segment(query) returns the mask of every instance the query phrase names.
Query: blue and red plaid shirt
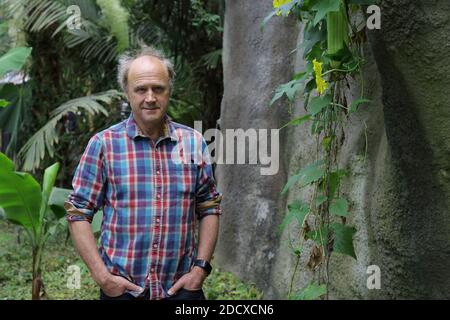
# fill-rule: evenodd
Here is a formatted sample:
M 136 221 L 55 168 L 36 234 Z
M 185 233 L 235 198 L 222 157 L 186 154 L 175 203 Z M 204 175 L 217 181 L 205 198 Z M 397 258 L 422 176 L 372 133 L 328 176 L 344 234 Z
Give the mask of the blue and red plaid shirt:
M 216 189 L 206 144 L 200 133 L 186 126 L 173 122 L 167 116 L 164 123 L 164 135 L 155 142 L 141 134 L 131 114 L 130 118 L 95 135 L 91 138 L 78 166 L 73 179 L 73 190 L 66 204 L 68 221 L 92 221 L 94 214 L 99 210 L 103 210 L 103 217 L 100 240 L 99 251 L 106 266 L 112 274 L 121 275 L 138 285 L 149 289 L 151 299 L 160 299 L 166 297 L 168 289 L 185 273 L 189 272 L 192 263 L 196 256 L 196 220 L 208 215 L 221 215 L 220 206 L 221 196 Z

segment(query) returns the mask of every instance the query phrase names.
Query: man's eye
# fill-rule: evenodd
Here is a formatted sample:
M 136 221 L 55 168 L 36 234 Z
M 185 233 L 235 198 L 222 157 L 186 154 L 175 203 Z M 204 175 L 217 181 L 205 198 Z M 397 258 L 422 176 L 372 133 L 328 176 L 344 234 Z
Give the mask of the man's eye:
M 146 91 L 145 88 L 137 88 L 135 91 L 139 93 L 144 93 Z
M 156 87 L 152 90 L 156 93 L 162 93 L 164 90 L 164 88 L 162 87 Z

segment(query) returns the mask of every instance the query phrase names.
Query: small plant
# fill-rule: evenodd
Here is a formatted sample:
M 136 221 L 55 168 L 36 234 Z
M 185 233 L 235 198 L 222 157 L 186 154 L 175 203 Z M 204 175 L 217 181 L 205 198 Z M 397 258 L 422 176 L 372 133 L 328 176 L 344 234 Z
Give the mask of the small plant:
M 59 226 L 65 224 L 63 203 L 71 190 L 56 188 L 54 186 L 59 169 L 59 163 L 56 163 L 46 169 L 44 173 L 42 188 L 36 180 L 28 173 L 14 171 L 14 163 L 5 155 L 0 152 L 0 207 L 3 211 L 3 215 L 11 222 L 23 227 L 30 240 L 32 252 L 32 300 L 38 300 L 47 298 L 43 280 L 41 267 L 42 263 L 42 256 L 45 245 L 50 236 L 54 234 Z

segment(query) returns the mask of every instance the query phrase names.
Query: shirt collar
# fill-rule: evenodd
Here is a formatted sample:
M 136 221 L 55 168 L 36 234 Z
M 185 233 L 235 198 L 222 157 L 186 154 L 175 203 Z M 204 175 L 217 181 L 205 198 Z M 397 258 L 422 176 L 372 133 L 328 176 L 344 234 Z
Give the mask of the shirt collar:
M 170 117 L 166 114 L 164 117 L 163 128 L 163 135 L 157 140 L 163 140 L 167 138 L 170 138 L 172 142 L 173 141 L 178 141 L 178 137 L 177 137 L 173 123 Z M 133 116 L 132 112 L 126 122 L 126 129 L 128 136 L 132 139 L 134 139 L 138 137 L 142 137 L 149 138 L 143 134 L 137 125 Z

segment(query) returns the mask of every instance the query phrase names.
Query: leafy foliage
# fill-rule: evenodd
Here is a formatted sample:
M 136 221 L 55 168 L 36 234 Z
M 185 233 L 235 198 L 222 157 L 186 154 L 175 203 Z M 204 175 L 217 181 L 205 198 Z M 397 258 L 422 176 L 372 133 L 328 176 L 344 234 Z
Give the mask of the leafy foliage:
M 306 68 L 294 76 L 292 80 L 279 86 L 276 90 L 270 105 L 285 95 L 291 103 L 303 91 L 304 106 L 306 113 L 285 124 L 282 128 L 311 122 L 311 134 L 315 137 L 317 146 L 315 158 L 320 160 L 307 165 L 289 178 L 281 193 L 285 194 L 291 188 L 297 185 L 301 188 L 309 186 L 312 193 L 309 203 L 296 201 L 288 205 L 288 211 L 280 227 L 282 231 L 296 216 L 299 220 L 300 245 L 292 246 L 297 263 L 304 241 L 314 241 L 308 266 L 318 276 L 302 290 L 291 295 L 295 272 L 292 278 L 288 296 L 294 299 L 317 299 L 326 295 L 329 281 L 328 268 L 329 259 L 333 252 L 351 256 L 356 259 L 353 243 L 353 237 L 356 232 L 355 228 L 346 224 L 351 212 L 348 200 L 340 193 L 340 182 L 346 174 L 345 170 L 339 168 L 338 155 L 341 144 L 340 137 L 344 118 L 357 111 L 358 106 L 371 102 L 363 97 L 356 98 L 348 105 L 344 89 L 348 84 L 348 77 L 355 77 L 360 74 L 363 61 L 361 54 L 361 37 L 356 37 L 354 32 L 362 32 L 348 20 L 348 5 L 357 7 L 367 1 L 317 0 L 292 1 L 286 0 L 273 6 L 277 9 L 264 20 L 265 25 L 274 14 L 286 16 L 293 15 L 304 24 L 304 32 L 303 41 L 298 47 L 306 61 Z M 311 219 L 305 221 L 307 214 Z
M 0 206 L 6 219 L 23 227 L 27 233 L 31 244 L 33 261 L 32 270 L 32 299 L 39 299 L 46 296 L 46 294 L 41 277 L 41 269 L 42 255 L 45 244 L 50 236 L 56 232 L 58 226 L 64 224 L 64 218 L 57 220 L 52 220 L 49 214 L 56 206 L 62 207 L 63 204 L 53 200 L 51 207 L 49 201 L 56 179 L 59 170 L 60 164 L 56 163 L 46 169 L 43 178 L 42 189 L 34 178 L 27 173 L 19 172 L 15 172 L 13 162 L 0 152 Z
M 108 116 L 108 111 L 99 103 L 111 104 L 113 97 L 114 99 L 122 95 L 114 89 L 106 92 L 100 93 L 85 97 L 75 99 L 68 101 L 57 108 L 50 114 L 51 118 L 46 125 L 37 131 L 19 151 L 19 158 L 22 159 L 23 164 L 22 166 L 24 171 L 30 171 L 39 167 L 40 161 L 44 158 L 46 151 L 53 157 L 54 151 L 54 144 L 58 142 L 58 136 L 55 130 L 57 124 L 63 116 L 67 115 L 69 112 L 74 113 L 81 109 L 93 115 L 99 113 Z
M 0 78 L 4 76 L 8 71 L 20 70 L 25 63 L 31 52 L 32 48 L 22 47 L 17 47 L 12 49 L 2 56 L 0 58 Z
M 70 239 L 63 241 L 66 236 L 65 230 L 59 228 L 53 237 L 48 240 L 42 261 L 43 278 L 49 299 L 56 300 L 99 300 L 99 288 L 92 278 L 87 268 L 74 248 Z M 32 258 L 29 252 L 30 243 L 28 238 L 24 238 L 22 233 L 18 233 L 15 226 L 5 221 L 0 221 L 0 269 L 0 300 L 26 300 L 31 299 L 30 283 L 32 279 Z M 231 273 L 222 271 L 215 267 L 213 271 L 206 280 L 203 287 L 207 300 L 256 300 L 262 298 L 262 294 L 254 285 L 243 282 Z M 80 289 L 71 289 L 67 288 L 68 267 L 74 265 L 80 267 Z
M 291 297 L 291 299 L 296 300 L 313 300 L 317 299 L 326 294 L 326 285 L 322 284 L 323 285 L 318 285 L 315 283 L 309 283 L 304 289 L 300 291 L 296 294 Z

